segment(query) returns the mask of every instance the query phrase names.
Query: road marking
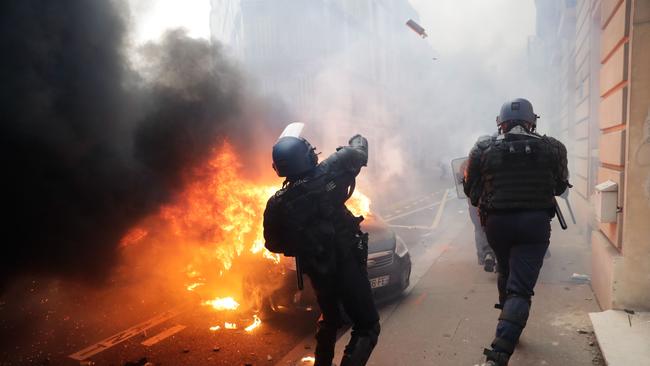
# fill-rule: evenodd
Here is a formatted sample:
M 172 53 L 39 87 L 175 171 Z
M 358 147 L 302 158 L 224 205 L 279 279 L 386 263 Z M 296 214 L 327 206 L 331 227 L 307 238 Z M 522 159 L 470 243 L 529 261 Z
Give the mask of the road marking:
M 437 227 L 440 221 L 447 199 L 449 191 L 449 189 L 446 189 L 437 213 L 432 224 L 432 229 L 438 228 Z
M 427 205 L 423 206 L 419 208 L 403 213 L 399 214 L 401 211 L 396 212 L 399 213 L 392 216 L 384 217 L 384 220 L 387 222 L 406 216 L 422 211 L 426 209 L 429 209 L 441 203 L 440 201 Z
M 391 228 L 395 228 L 412 229 L 427 230 L 431 230 L 431 227 L 429 226 L 415 225 L 387 225 Z
M 125 330 L 70 355 L 67 357 L 80 361 L 85 360 L 90 357 L 105 350 L 129 339 L 141 333 L 178 315 L 184 311 L 185 306 L 183 305 L 165 312 Z
M 394 225 L 396 224 L 389 225 L 389 227 L 398 228 L 412 229 L 429 230 L 435 230 L 438 226 L 442 216 L 448 198 L 449 188 L 445 192 L 441 201 L 400 215 L 394 216 L 387 218 L 383 218 L 387 223 L 394 220 L 432 207 L 439 204 L 440 205 L 432 223 L 431 226 L 417 225 Z
M 393 211 L 408 204 L 412 204 L 420 202 L 425 201 L 430 197 L 432 197 L 441 192 L 441 190 L 437 190 L 439 191 L 428 193 L 430 194 L 425 194 L 421 196 L 419 196 L 411 200 L 407 199 L 396 202 L 386 207 L 387 212 L 388 211 Z
M 149 338 L 142 342 L 141 344 L 147 346 L 151 346 L 177 333 L 181 331 L 187 327 L 183 325 L 176 325 L 166 329 L 162 331 L 156 335 Z

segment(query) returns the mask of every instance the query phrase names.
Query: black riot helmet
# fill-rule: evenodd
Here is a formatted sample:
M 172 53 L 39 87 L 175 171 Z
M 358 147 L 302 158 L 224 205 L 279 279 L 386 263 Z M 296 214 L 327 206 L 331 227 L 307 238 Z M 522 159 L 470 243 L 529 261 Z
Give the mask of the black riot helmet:
M 272 153 L 273 167 L 279 177 L 299 177 L 312 169 L 318 164 L 318 158 L 312 145 L 305 138 L 290 136 L 284 136 L 279 139 L 273 147 Z
M 526 99 L 522 98 L 518 98 L 507 102 L 502 105 L 500 112 L 496 119 L 497 124 L 500 128 L 504 122 L 513 122 L 517 124 L 525 123 L 529 123 L 534 131 L 536 126 L 536 122 L 539 116 L 534 113 L 532 104 Z

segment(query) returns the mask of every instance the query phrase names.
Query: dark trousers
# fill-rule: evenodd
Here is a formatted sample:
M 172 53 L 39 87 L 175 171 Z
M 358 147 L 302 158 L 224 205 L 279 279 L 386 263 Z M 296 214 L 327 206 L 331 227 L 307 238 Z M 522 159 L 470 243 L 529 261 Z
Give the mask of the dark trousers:
M 324 365 L 330 366 L 334 355 L 334 348 L 337 330 L 341 327 L 342 323 L 341 305 L 353 323 L 352 332 L 352 337 L 367 336 L 375 330 L 379 320 L 379 316 L 375 305 L 366 271 L 352 255 L 347 258 L 337 263 L 337 267 L 335 273 L 324 275 L 309 270 L 308 273 L 322 314 L 318 322 L 318 327 L 316 335 L 317 344 L 315 352 L 317 366 Z
M 486 225 L 486 232 L 488 240 L 497 257 L 499 275 L 498 279 L 499 301 L 502 310 L 497 327 L 495 340 L 492 344 L 492 348 L 497 351 L 512 354 L 527 321 L 531 304 L 531 298 L 534 294 L 534 289 L 550 240 L 550 213 L 545 210 L 533 210 L 535 211 L 493 212 L 488 215 Z

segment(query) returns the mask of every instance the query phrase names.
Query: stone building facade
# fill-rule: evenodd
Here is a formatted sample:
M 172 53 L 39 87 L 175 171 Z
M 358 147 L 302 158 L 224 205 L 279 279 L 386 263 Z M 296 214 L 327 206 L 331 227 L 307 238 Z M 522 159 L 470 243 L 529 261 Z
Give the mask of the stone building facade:
M 549 90 L 543 106 L 552 112 L 553 128 L 568 147 L 570 157 L 571 181 L 574 185 L 571 198 L 578 214 L 578 225 L 591 246 L 592 266 L 592 286 L 602 308 L 650 310 L 650 11 L 650 0 L 537 0 L 538 16 L 538 34 L 531 39 L 531 56 L 546 55 L 547 59 L 531 58 L 532 67 L 548 80 L 543 86 Z M 617 198 L 616 207 L 611 207 L 613 219 L 604 220 L 597 211 L 603 195 L 594 188 L 603 182 L 613 182 Z

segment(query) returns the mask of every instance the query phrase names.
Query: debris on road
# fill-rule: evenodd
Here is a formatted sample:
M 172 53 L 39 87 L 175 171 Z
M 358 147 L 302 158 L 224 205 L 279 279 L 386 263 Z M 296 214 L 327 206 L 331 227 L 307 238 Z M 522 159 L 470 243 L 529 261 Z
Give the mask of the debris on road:
M 590 276 L 585 274 L 572 273 L 571 280 L 575 282 L 589 282 L 590 280 Z
M 148 361 L 148 360 L 145 356 L 137 361 L 129 361 L 123 364 L 125 365 L 122 366 L 150 366 L 154 364 L 149 362 Z

